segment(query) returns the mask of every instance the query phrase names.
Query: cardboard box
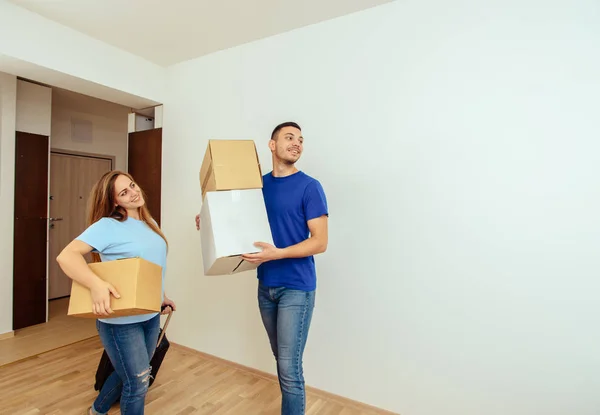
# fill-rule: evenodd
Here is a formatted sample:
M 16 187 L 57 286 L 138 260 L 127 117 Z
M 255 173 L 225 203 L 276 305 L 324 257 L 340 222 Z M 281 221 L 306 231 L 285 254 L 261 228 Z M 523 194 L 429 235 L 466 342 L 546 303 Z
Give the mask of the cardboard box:
M 206 192 L 227 190 L 246 189 L 262 189 L 262 174 L 254 140 L 209 140 L 207 148 L 200 171 L 200 181 L 203 199 L 205 196 Z
M 87 264 L 94 273 L 103 280 L 112 284 L 120 295 L 119 300 L 111 295 L 111 307 L 114 313 L 109 316 L 98 316 L 93 313 L 92 308 L 91 291 L 74 280 L 72 284 L 68 315 L 80 317 L 95 318 L 111 318 L 159 312 L 162 301 L 162 267 L 141 258 L 128 258 L 119 260 Z
M 223 275 L 237 273 L 258 268 L 256 264 L 250 263 L 241 259 L 241 254 L 260 252 L 260 248 L 254 246 L 254 242 L 265 242 L 273 245 L 272 236 L 265 205 L 261 189 L 250 189 L 213 192 L 207 192 L 201 210 L 201 242 L 205 275 Z

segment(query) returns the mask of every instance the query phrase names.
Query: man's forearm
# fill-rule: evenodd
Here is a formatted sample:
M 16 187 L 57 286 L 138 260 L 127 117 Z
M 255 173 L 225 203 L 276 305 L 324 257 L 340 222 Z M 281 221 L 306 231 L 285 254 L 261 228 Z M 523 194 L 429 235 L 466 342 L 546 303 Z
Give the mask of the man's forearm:
M 319 238 L 315 237 L 311 237 L 297 244 L 284 248 L 280 249 L 281 259 L 286 258 L 300 258 L 312 256 L 318 254 L 325 252 L 327 247 L 327 243 Z

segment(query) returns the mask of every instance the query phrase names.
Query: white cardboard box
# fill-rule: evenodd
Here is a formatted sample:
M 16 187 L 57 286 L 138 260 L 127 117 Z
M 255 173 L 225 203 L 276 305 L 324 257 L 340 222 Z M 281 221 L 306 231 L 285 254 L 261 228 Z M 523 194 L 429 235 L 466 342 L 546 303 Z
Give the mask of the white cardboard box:
M 272 236 L 262 192 L 262 189 L 249 189 L 247 190 L 212 191 L 207 192 L 200 212 L 201 228 L 201 242 L 205 275 L 227 275 L 257 268 L 257 266 L 241 259 L 241 254 L 259 252 L 260 248 L 255 247 L 254 243 L 259 241 L 273 244 Z

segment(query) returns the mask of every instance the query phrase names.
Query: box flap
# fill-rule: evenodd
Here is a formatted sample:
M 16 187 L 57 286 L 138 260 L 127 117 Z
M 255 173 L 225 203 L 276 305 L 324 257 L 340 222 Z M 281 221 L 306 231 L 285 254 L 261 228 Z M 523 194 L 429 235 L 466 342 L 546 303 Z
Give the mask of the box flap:
M 255 144 L 253 140 L 209 140 L 200 171 L 200 180 L 203 198 L 207 191 L 214 191 L 240 189 L 247 189 L 262 188 L 262 173 Z
M 227 257 L 223 257 L 216 260 L 207 271 L 204 275 L 212 276 L 233 274 L 251 270 L 255 269 L 259 266 L 257 264 L 253 264 L 243 260 L 239 254 L 235 256 Z
M 227 165 L 232 166 L 254 166 L 258 164 L 258 159 L 256 155 L 256 148 L 253 140 L 210 140 L 209 144 L 212 162 L 216 166 L 223 166 Z
M 257 268 L 259 264 L 255 264 L 242 260 L 240 264 L 238 265 L 237 269 L 234 270 L 235 273 L 242 272 L 252 270 Z
M 211 148 L 211 144 L 209 140 L 200 171 L 200 183 L 203 193 L 206 191 L 207 185 L 209 179 L 212 174 L 213 169 L 212 164 Z

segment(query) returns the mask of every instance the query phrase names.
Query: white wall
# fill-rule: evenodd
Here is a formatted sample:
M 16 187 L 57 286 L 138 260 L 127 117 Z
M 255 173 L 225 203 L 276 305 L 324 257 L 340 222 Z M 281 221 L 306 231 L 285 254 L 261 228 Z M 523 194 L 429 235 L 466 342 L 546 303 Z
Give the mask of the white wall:
M 17 83 L 16 131 L 47 136 L 51 136 L 51 126 L 52 92 L 51 88 L 29 82 L 18 80 Z
M 104 155 L 115 156 L 115 169 L 126 170 L 127 165 L 128 121 L 129 108 L 87 96 L 60 89 L 53 89 L 52 124 L 52 139 L 51 144 L 52 148 Z M 72 122 L 79 123 L 91 123 L 91 139 L 86 135 L 72 135 Z
M 2 269 L 0 273 L 0 334 L 12 331 L 13 299 L 13 244 L 14 200 L 14 179 L 15 145 L 16 105 L 17 80 L 15 76 L 5 74 L 0 72 L 0 236 L 0 262 Z
M 476 1 L 404 0 L 171 67 L 164 117 L 163 226 L 170 243 L 167 293 L 179 303 L 170 331 L 172 341 L 274 373 L 274 366 L 257 308 L 255 276 L 203 277 L 199 236 L 192 224 L 201 202 L 198 173 L 208 138 L 251 138 L 257 141 L 263 166 L 270 166 L 267 139 L 274 124 L 291 119 L 304 126 L 305 150 L 300 167 L 323 182 L 331 206 L 329 251 L 317 259 L 319 282 L 316 309 L 305 356 L 305 375 L 310 385 L 407 415 L 530 415 L 597 414 L 600 407 L 599 257 L 598 252 L 600 145 L 597 129 L 600 88 L 600 11 L 597 1 Z

